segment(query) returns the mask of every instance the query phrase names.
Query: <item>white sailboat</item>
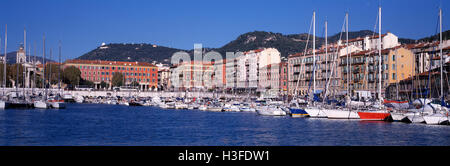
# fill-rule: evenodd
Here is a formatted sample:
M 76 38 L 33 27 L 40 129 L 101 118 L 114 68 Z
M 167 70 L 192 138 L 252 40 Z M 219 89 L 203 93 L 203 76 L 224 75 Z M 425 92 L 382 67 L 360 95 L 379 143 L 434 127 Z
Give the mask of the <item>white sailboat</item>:
M 2 99 L 1 101 L 0 99 L 0 109 L 5 109 L 7 104 L 7 102 Z M 6 31 L 5 34 L 5 54 L 4 59 L 6 59 Z M 0 53 L 1 51 L 1 38 L 0 40 Z M 6 74 L 6 69 L 5 67 L 5 70 L 2 72 Z M 6 67 L 6 62 L 5 60 L 4 65 Z M 3 94 L 5 91 L 5 89 L 3 89 Z M 5 88 L 4 86 L 3 88 Z
M 435 109 L 433 114 L 431 114 L 423 116 L 423 118 L 426 124 L 433 125 L 437 125 L 443 123 L 445 123 L 449 121 L 448 115 L 448 111 L 444 105 L 440 106 L 440 112 L 438 112 L 436 107 L 432 107 Z M 444 103 L 443 100 L 444 100 L 443 81 L 443 70 L 444 66 L 443 59 L 443 53 L 442 49 L 443 45 L 442 40 L 442 9 L 439 10 L 440 30 L 440 43 L 439 41 L 440 55 L 440 92 L 442 103 L 440 104 Z
M 43 71 L 43 85 L 45 89 L 44 94 L 45 95 L 43 95 L 41 100 L 37 100 L 33 102 L 34 107 L 36 108 L 43 109 L 47 109 L 49 106 L 46 101 L 47 95 L 47 89 L 45 85 L 45 67 L 46 69 L 45 60 L 45 34 L 43 37 L 43 66 L 44 64 Z
M 329 119 L 359 119 L 359 115 L 354 111 L 352 111 L 350 106 L 346 107 L 348 108 L 342 109 L 323 109 L 323 110 Z M 348 40 L 348 14 L 347 12 L 345 16 L 346 28 L 346 37 L 347 55 L 347 65 L 349 65 L 349 59 L 348 54 L 349 56 L 348 45 L 349 47 Z M 350 94 L 349 85 L 349 77 L 347 77 L 347 91 L 348 95 Z M 347 69 L 351 68 L 348 66 L 347 66 Z M 350 71 L 351 70 L 346 70 L 349 71 L 348 73 L 350 73 Z
M 392 112 L 391 115 L 393 121 L 399 121 L 397 122 L 403 121 L 407 119 L 407 117 L 404 113 L 398 112 Z

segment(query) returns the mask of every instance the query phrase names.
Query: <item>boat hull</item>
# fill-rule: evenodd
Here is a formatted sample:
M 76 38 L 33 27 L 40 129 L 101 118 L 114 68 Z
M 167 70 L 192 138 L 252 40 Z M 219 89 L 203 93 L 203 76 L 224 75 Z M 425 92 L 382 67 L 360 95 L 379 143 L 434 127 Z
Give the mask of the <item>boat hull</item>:
M 384 112 L 358 112 L 358 114 L 361 120 L 367 120 L 382 121 L 386 120 L 390 115 L 390 113 Z
M 346 110 L 329 109 L 325 109 L 324 111 L 326 114 L 328 119 L 359 119 L 359 114 L 358 116 L 357 112 Z
M 423 116 L 423 118 L 426 124 L 433 125 L 437 125 L 445 123 L 448 123 L 449 120 L 447 116 L 440 115 L 438 114 L 433 114 L 435 115 L 431 115 Z
M 66 104 L 64 102 L 58 101 L 49 101 L 50 107 L 58 109 L 62 109 L 66 107 Z
M 397 122 L 404 121 L 408 118 L 403 114 L 401 113 L 391 113 L 392 120 L 395 121 L 399 121 Z
M 48 107 L 47 103 L 46 103 L 42 101 L 36 101 L 33 103 L 35 108 L 43 109 L 47 109 Z
M 296 117 L 305 117 L 310 115 L 303 109 L 297 108 L 289 108 L 290 112 L 291 112 L 291 116 L 295 118 Z
M 308 113 L 309 117 L 316 118 L 327 118 L 327 114 L 321 109 L 317 108 L 307 108 L 304 110 Z
M 7 108 L 7 103 L 4 101 L 0 101 L 0 109 L 4 109 Z
M 413 123 L 425 123 L 425 118 L 424 120 L 423 116 L 419 115 L 407 115 L 408 120 L 412 122 Z
M 260 108 L 256 109 L 256 111 L 259 115 L 272 116 L 285 116 L 287 115 L 286 112 L 280 109 L 273 108 L 269 108 L 265 107 L 267 108 Z

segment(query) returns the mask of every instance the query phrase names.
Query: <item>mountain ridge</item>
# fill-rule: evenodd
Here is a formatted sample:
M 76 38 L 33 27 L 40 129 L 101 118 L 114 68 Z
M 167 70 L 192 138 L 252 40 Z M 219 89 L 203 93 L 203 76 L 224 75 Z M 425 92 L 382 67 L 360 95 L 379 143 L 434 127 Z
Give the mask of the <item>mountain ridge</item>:
M 280 52 L 282 57 L 287 57 L 288 55 L 304 51 L 308 35 L 307 33 L 293 34 L 287 34 L 285 35 L 281 33 L 261 31 L 254 31 L 239 35 L 236 39 L 231 41 L 219 48 L 204 48 L 204 51 L 217 51 L 223 55 L 227 52 L 247 51 L 262 48 L 266 48 L 270 47 L 278 49 Z M 143 43 L 138 44 L 113 43 L 100 46 L 95 49 L 75 59 L 92 60 L 104 60 L 127 61 L 141 61 L 150 63 L 155 62 L 169 63 L 171 54 L 180 51 L 184 51 L 193 56 L 193 49 L 187 50 Z M 348 33 L 350 39 L 367 36 L 378 35 L 378 33 L 368 30 L 362 30 L 358 31 L 353 31 Z M 434 39 L 436 35 L 416 40 L 399 37 L 399 42 L 403 44 L 407 44 Z M 334 43 L 338 41 L 342 33 L 337 33 L 328 37 L 328 43 Z M 316 48 L 320 48 L 325 42 L 325 38 L 316 35 Z M 308 48 L 312 48 L 312 34 L 308 44 Z M 450 30 L 445 32 L 445 38 L 450 37 Z M 344 40 L 345 36 L 344 32 L 341 39 Z

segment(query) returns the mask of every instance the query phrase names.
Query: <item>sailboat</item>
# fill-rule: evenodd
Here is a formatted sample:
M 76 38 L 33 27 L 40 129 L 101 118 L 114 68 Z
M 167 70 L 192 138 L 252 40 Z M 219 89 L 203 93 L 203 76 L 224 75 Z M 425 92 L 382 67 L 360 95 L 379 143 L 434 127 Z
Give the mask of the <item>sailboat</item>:
M 44 95 L 43 95 L 41 100 L 37 100 L 33 102 L 33 104 L 35 108 L 46 109 L 48 108 L 48 105 L 45 99 L 47 98 L 46 88 L 45 83 L 45 67 L 46 69 L 45 62 L 45 36 L 44 34 L 43 41 L 43 65 L 44 63 L 43 71 L 44 75 L 43 73 L 43 85 L 45 89 Z
M 382 107 L 382 100 L 383 102 L 381 95 L 381 58 L 382 60 L 381 51 L 381 25 L 381 7 L 380 5 L 378 13 L 379 15 L 379 29 L 378 48 L 379 57 L 378 64 L 379 73 L 378 94 L 379 106 L 377 110 L 358 111 L 358 116 L 359 114 L 360 119 L 365 120 L 377 120 L 375 121 L 383 120 L 387 119 L 390 115 L 390 114 L 386 109 Z
M 53 108 L 60 109 L 62 109 L 66 107 L 66 105 L 64 101 L 65 100 L 61 98 L 60 93 L 58 93 L 54 96 L 50 97 L 49 98 L 47 101 L 49 105 Z M 61 63 L 61 45 L 59 45 L 59 63 Z M 58 92 L 60 92 L 60 78 L 58 78 L 58 84 L 59 82 L 58 88 Z M 50 52 L 50 59 L 51 57 L 51 53 L 53 52 Z M 50 66 L 50 71 L 51 71 L 51 64 Z M 49 83 L 51 79 L 49 77 Z M 50 73 L 49 71 L 50 75 L 51 75 L 51 72 Z M 59 71 L 60 73 L 60 70 Z
M 306 107 L 308 103 L 307 102 L 296 97 L 296 99 L 291 102 L 289 106 L 290 106 L 289 109 L 290 112 L 292 117 L 304 117 L 309 116 L 309 113 L 305 110 L 309 108 L 304 108 Z M 313 31 L 313 47 L 315 47 L 315 12 L 314 10 L 313 15 L 312 21 Z M 297 84 L 295 92 L 296 96 L 298 93 L 298 91 L 297 91 L 300 80 L 300 74 L 299 74 L 297 79 Z M 304 55 L 306 55 L 309 39 L 309 35 L 306 43 Z M 313 54 L 315 55 L 315 53 L 313 50 Z M 311 29 L 310 29 L 308 33 L 309 34 L 311 34 L 309 33 Z M 301 66 L 300 69 L 301 71 Z M 313 77 L 315 76 L 314 74 Z
M 348 108 L 340 109 L 335 108 L 331 109 L 323 109 L 323 110 L 329 119 L 358 119 L 360 118 L 356 111 L 352 111 L 350 106 L 346 107 Z M 347 64 L 349 64 L 348 61 L 349 61 L 348 54 L 349 56 L 348 45 L 349 47 L 348 40 L 348 13 L 346 13 L 345 18 L 346 32 L 346 36 L 347 54 Z M 347 84 L 347 89 L 348 87 L 347 93 L 350 94 L 349 85 L 350 84 Z M 347 77 L 347 83 L 350 83 L 349 82 L 349 77 Z M 349 68 L 350 67 L 346 68 L 349 69 Z
M 311 106 L 308 106 L 308 107 L 304 109 L 308 116 L 314 118 L 327 118 L 327 116 L 323 109 L 324 108 L 320 108 L 315 105 Z M 315 81 L 316 73 L 316 67 L 315 48 L 315 13 L 314 11 L 313 18 L 313 41 L 313 96 L 315 95 L 316 91 L 316 85 Z M 328 50 L 327 47 L 327 32 L 325 32 L 326 40 L 326 48 L 325 46 L 326 51 Z M 327 31 L 327 22 L 325 22 L 325 31 Z M 328 56 L 327 54 L 326 52 L 326 56 Z
M 7 92 L 5 91 L 6 83 L 6 65 L 7 65 L 6 61 L 7 49 L 6 51 L 7 45 L 7 28 L 5 31 L 5 53 L 3 58 L 4 62 L 4 72 L 3 70 L 4 76 L 3 93 Z M 3 97 L 2 100 L 0 100 L 0 109 L 4 109 L 7 108 L 8 104 L 9 103 L 5 101 Z M 1 39 L 0 41 L 0 47 L 1 45 Z M 2 96 L 4 97 L 6 96 Z
M 441 103 L 440 112 L 437 112 L 437 110 L 434 110 L 435 113 L 428 115 L 423 116 L 424 121 L 428 124 L 432 125 L 436 125 L 444 123 L 448 123 L 449 121 L 448 111 L 445 106 L 443 86 L 443 63 L 444 65 L 443 59 L 443 55 L 444 57 L 442 50 L 443 45 L 442 40 L 442 9 L 439 10 L 440 30 L 440 40 L 439 44 L 440 52 L 440 85 Z

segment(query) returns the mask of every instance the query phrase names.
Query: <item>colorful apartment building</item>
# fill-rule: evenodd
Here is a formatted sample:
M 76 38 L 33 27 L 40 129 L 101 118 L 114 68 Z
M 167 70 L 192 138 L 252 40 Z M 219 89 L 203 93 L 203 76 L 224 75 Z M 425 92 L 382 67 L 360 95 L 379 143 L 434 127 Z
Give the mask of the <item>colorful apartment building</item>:
M 92 60 L 67 60 L 64 65 L 65 67 L 70 66 L 74 66 L 80 69 L 81 73 L 81 78 L 85 80 L 91 81 L 95 84 L 95 88 L 100 88 L 101 82 L 105 82 L 111 86 L 111 81 L 114 74 L 118 72 L 123 74 L 125 80 L 124 81 L 126 85 L 130 85 L 131 83 L 136 82 L 139 84 L 139 89 L 144 91 L 153 90 L 157 91 L 158 81 L 158 68 L 154 65 L 149 63 L 143 62 L 128 62 L 114 61 Z

